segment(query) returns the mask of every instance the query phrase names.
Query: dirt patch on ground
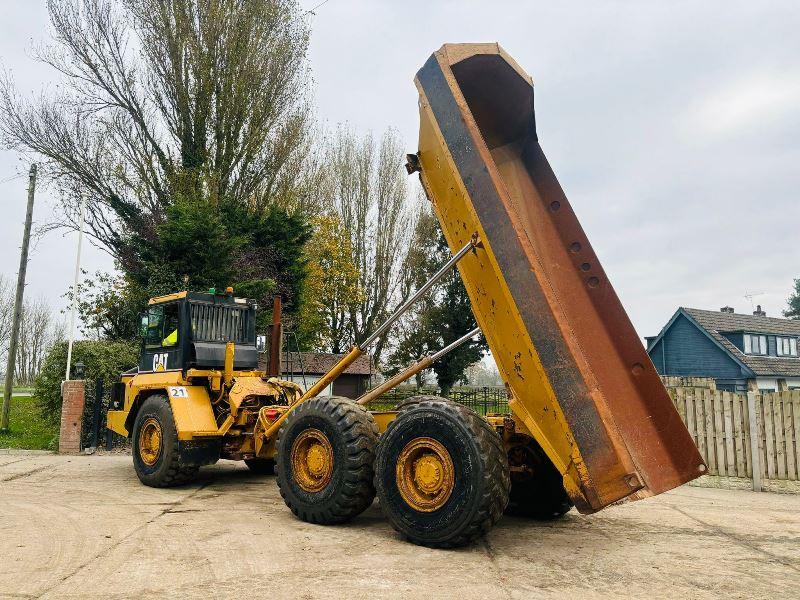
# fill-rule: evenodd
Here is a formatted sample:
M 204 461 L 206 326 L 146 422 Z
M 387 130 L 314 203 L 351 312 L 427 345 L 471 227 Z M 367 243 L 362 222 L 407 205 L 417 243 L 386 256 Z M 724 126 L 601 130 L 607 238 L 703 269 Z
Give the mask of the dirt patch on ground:
M 313 526 L 296 520 L 282 502 L 273 477 L 254 476 L 239 464 L 224 461 L 202 472 L 201 480 L 191 486 L 161 491 L 140 485 L 127 455 L 73 456 L 0 454 L 0 597 L 115 597 L 440 598 L 640 598 L 795 597 L 800 585 L 800 496 L 686 486 L 653 499 L 617 506 L 588 517 L 573 511 L 557 522 L 541 523 L 506 517 L 476 546 L 455 551 L 435 551 L 403 542 L 383 518 L 377 503 L 351 524 L 334 527 Z

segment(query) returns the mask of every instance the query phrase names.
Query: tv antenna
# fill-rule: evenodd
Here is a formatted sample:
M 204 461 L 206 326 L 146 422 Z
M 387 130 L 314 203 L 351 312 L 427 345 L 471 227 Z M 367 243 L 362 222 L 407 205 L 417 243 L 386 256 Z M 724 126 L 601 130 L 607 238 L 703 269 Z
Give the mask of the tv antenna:
M 754 298 L 765 294 L 765 292 L 746 292 L 744 296 L 744 298 L 748 300 L 750 302 L 751 306 L 751 310 L 755 308 L 753 301 Z

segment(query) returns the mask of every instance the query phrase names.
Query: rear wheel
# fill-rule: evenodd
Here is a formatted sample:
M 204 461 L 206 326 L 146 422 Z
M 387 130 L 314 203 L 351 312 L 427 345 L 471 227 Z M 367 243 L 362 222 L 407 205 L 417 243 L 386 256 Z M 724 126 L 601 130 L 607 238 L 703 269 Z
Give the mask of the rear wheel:
M 277 447 L 277 473 L 280 492 L 285 502 L 297 517 L 308 522 L 320 524 L 333 524 L 348 521 L 362 512 L 372 504 L 375 496 L 373 467 L 378 430 L 372 415 L 349 399 L 338 397 L 318 397 L 305 402 L 292 411 L 278 432 Z
M 138 477 L 144 484 L 153 487 L 167 487 L 185 484 L 193 480 L 198 472 L 198 467 L 181 465 L 177 432 L 169 402 L 165 396 L 159 394 L 151 396 L 144 401 L 134 421 L 132 450 L 134 467 Z
M 249 470 L 257 474 L 270 475 L 274 475 L 275 471 L 275 459 L 254 458 L 252 459 L 245 459 L 244 461 Z
M 425 546 L 446 548 L 468 544 L 486 532 L 500 518 L 507 503 L 510 483 L 507 459 L 500 437 L 486 421 L 468 408 L 442 398 L 428 397 L 405 407 L 380 438 L 376 460 L 376 487 L 382 510 L 395 528 L 413 542 Z
M 436 401 L 444 399 L 442 397 L 430 395 L 419 395 L 415 396 L 412 396 L 403 400 L 396 405 L 394 409 L 395 411 L 400 412 L 420 402 L 428 400 L 434 400 Z
M 511 439 L 508 457 L 511 468 L 511 488 L 509 502 L 506 512 L 511 515 L 527 517 L 539 520 L 550 520 L 560 518 L 570 510 L 573 505 L 564 487 L 561 475 L 544 452 L 533 439 L 523 436 L 516 436 Z

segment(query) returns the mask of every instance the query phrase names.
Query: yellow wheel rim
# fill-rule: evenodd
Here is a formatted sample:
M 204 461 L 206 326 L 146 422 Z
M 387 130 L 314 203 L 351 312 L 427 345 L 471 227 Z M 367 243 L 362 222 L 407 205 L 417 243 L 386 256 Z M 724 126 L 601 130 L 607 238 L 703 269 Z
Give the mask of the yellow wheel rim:
M 161 425 L 154 417 L 149 417 L 142 426 L 140 432 L 138 445 L 140 459 L 148 466 L 152 466 L 156 464 L 162 452 L 162 432 Z
M 454 488 L 454 468 L 450 454 L 442 444 L 434 439 L 426 437 L 412 439 L 399 454 L 396 469 L 396 478 L 398 490 L 407 504 L 419 512 L 432 512 L 442 507 L 448 500 Z
M 331 479 L 334 463 L 332 446 L 326 435 L 318 429 L 311 428 L 305 430 L 294 440 L 291 450 L 291 463 L 295 481 L 305 491 L 311 493 L 319 492 L 327 486 Z

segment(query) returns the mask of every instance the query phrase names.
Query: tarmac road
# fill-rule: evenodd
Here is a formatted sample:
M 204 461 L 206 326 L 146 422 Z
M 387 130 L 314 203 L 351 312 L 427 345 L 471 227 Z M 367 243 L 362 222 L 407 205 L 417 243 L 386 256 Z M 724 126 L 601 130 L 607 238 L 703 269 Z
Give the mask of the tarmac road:
M 295 519 L 281 500 L 273 477 L 251 475 L 242 465 L 225 461 L 203 470 L 198 484 L 168 490 L 150 489 L 138 483 L 128 455 L 73 456 L 0 454 L 0 598 L 136 597 L 231 598 L 511 598 L 678 598 L 755 597 L 796 598 L 800 589 L 800 496 L 685 487 L 656 498 L 614 507 L 587 517 L 573 511 L 557 522 L 541 523 L 506 517 L 476 546 L 455 551 L 438 551 L 417 547 L 403 541 L 383 518 L 377 503 L 350 525 L 331 527 L 312 526 Z

